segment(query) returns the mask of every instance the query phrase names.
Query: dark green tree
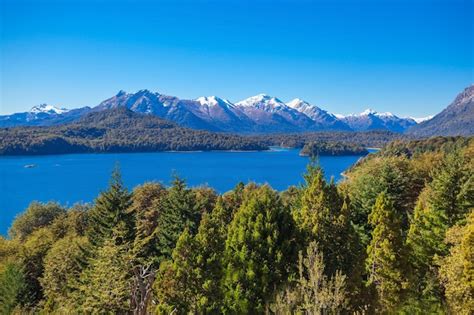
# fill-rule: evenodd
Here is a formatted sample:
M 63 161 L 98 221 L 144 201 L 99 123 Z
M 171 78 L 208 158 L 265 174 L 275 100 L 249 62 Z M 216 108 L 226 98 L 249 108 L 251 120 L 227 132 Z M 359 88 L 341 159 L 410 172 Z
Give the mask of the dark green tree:
M 285 280 L 289 273 L 296 256 L 295 229 L 289 211 L 283 206 L 278 194 L 265 185 L 253 191 L 244 200 L 229 226 L 227 238 L 225 245 L 224 258 L 225 274 L 223 283 L 225 292 L 225 311 L 232 313 L 262 313 L 268 309 L 270 299 L 279 285 Z
M 188 228 L 191 234 L 195 234 L 197 229 L 200 218 L 200 214 L 199 209 L 196 209 L 195 196 L 192 190 L 187 188 L 185 183 L 182 179 L 175 177 L 173 184 L 168 190 L 168 193 L 166 197 L 163 201 L 163 207 L 162 212 L 159 217 L 157 231 L 157 243 L 160 253 L 158 257 L 158 261 L 162 261 L 170 258 L 173 250 L 179 237 L 186 227 Z
M 20 305 L 26 301 L 23 298 L 26 291 L 27 287 L 24 274 L 21 267 L 17 264 L 12 263 L 8 263 L 0 274 L 0 314 L 12 314 L 16 307 Z
M 111 237 L 112 230 L 121 222 L 124 222 L 127 230 L 124 236 L 127 240 L 131 238 L 133 231 L 133 222 L 132 217 L 127 211 L 127 210 L 131 204 L 131 196 L 127 189 L 123 184 L 119 168 L 117 166 L 113 171 L 108 190 L 101 192 L 95 201 L 95 204 L 88 214 L 89 224 L 87 235 L 92 244 L 96 246 L 100 246 L 104 240 Z

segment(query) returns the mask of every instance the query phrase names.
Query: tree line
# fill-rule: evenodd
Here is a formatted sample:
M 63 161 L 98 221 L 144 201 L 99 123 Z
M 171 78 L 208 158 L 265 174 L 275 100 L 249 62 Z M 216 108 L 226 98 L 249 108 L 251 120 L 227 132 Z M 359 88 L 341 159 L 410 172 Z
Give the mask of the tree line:
M 3 313 L 43 312 L 47 313 L 226 314 L 472 314 L 474 310 L 473 282 L 474 270 L 474 143 L 472 137 L 449 152 L 435 145 L 412 154 L 380 152 L 369 156 L 348 172 L 343 182 L 327 181 L 320 166 L 315 162 L 309 163 L 302 185 L 278 192 L 267 185 L 239 183 L 228 193 L 218 194 L 209 187 L 188 187 L 183 179 L 175 177 L 169 188 L 153 181 L 128 191 L 122 182 L 119 170 L 114 171 L 108 188 L 97 196 L 92 205 L 77 205 L 66 209 L 55 203 L 32 203 L 11 225 L 8 238 L 0 238 L 0 303 Z

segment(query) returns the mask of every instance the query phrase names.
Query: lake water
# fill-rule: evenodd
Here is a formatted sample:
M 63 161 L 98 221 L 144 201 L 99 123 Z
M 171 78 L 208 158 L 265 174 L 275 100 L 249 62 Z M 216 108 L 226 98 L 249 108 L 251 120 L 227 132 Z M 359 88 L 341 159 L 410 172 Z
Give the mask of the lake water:
M 83 154 L 39 156 L 0 157 L 0 234 L 6 235 L 8 228 L 16 215 L 24 210 L 32 200 L 44 202 L 53 200 L 67 206 L 79 202 L 91 202 L 101 190 L 106 190 L 113 166 L 119 162 L 124 182 L 130 189 L 146 181 L 157 181 L 169 185 L 173 171 L 185 179 L 190 186 L 207 184 L 222 193 L 231 189 L 240 181 L 245 182 L 254 181 L 258 183 L 268 183 L 277 190 L 285 190 L 288 186 L 300 183 L 309 158 L 299 156 L 299 150 L 274 149 L 270 151 L 258 152 L 175 152 L 115 154 Z M 350 156 L 330 157 L 320 157 L 320 162 L 328 178 L 333 175 L 337 181 L 341 173 L 358 160 L 360 156 Z M 31 168 L 25 168 L 25 165 L 36 165 Z

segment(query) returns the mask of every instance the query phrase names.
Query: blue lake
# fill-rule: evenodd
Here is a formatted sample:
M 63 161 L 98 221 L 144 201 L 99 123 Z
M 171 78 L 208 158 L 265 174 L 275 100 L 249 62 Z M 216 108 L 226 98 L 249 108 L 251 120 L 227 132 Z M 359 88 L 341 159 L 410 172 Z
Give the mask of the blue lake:
M 245 182 L 254 181 L 258 183 L 268 183 L 277 190 L 284 190 L 289 186 L 301 183 L 303 174 L 309 158 L 299 156 L 299 150 L 282 150 L 276 149 L 271 151 L 257 152 L 179 152 L 112 154 L 79 154 L 67 155 L 0 157 L 0 234 L 6 235 L 8 228 L 16 215 L 21 212 L 34 200 L 44 202 L 53 200 L 67 206 L 79 202 L 92 202 L 99 192 L 107 188 L 111 172 L 118 161 L 120 165 L 124 182 L 130 189 L 146 181 L 157 181 L 168 185 L 174 172 L 184 178 L 190 186 L 207 185 L 222 193 L 231 189 L 240 181 Z M 338 157 L 320 157 L 320 162 L 328 178 L 334 176 L 336 180 L 340 179 L 341 173 L 358 160 L 360 156 L 342 156 Z M 25 165 L 36 165 L 31 168 L 25 168 Z

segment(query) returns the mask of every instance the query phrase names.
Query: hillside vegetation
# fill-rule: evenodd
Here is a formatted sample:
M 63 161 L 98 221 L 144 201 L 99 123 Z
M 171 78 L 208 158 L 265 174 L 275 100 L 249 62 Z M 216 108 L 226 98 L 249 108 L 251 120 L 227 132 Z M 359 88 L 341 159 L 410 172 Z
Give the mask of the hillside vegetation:
M 382 145 L 391 140 L 402 138 L 401 135 L 385 131 L 379 131 L 355 133 L 347 132 L 332 132 L 289 134 L 279 134 L 264 136 L 244 136 L 190 129 L 177 126 L 173 123 L 154 116 L 135 113 L 123 107 L 90 113 L 76 122 L 56 126 L 0 128 L 0 155 L 30 155 L 76 153 L 145 152 L 170 151 L 223 150 L 266 150 L 271 146 L 283 146 L 301 148 L 305 144 L 313 141 L 340 142 L 367 146 Z M 339 154 L 335 151 L 328 150 L 325 154 Z
M 237 183 L 233 190 L 221 195 L 208 187 L 188 187 L 182 179 L 176 177 L 170 187 L 152 182 L 137 186 L 130 193 L 123 184 L 118 169 L 114 172 L 108 188 L 99 194 L 92 204 L 65 208 L 53 202 L 44 204 L 33 202 L 11 225 L 8 239 L 0 237 L 0 313 L 44 313 L 229 314 L 472 314 L 474 310 L 473 282 L 474 194 L 474 147 L 472 138 L 438 138 L 419 142 L 400 142 L 389 145 L 386 150 L 370 155 L 348 172 L 347 179 L 338 184 L 326 181 L 322 169 L 316 164 L 309 165 L 302 185 L 279 193 L 267 185 Z

